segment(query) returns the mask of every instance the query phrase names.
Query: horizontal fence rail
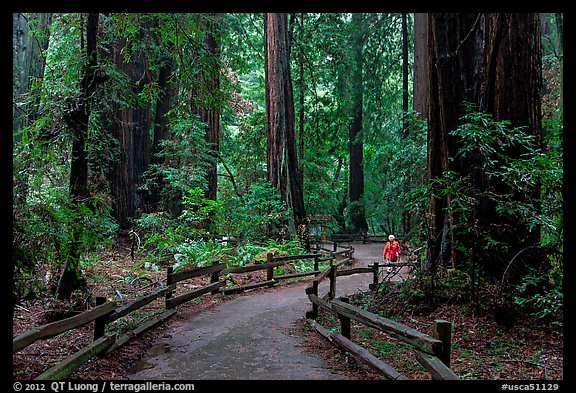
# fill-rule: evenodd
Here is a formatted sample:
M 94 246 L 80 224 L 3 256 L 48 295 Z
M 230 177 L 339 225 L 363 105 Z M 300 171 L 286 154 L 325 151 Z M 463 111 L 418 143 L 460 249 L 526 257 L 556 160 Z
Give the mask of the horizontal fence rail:
M 331 303 L 332 309 L 338 314 L 384 332 L 420 350 L 437 356 L 442 354 L 442 341 L 441 341 L 407 326 L 394 321 L 369 312 L 358 307 L 346 303 L 340 300 L 333 300 Z
M 167 267 L 166 286 L 150 292 L 129 303 L 120 305 L 113 301 L 108 302 L 102 297 L 96 297 L 96 306 L 75 316 L 33 328 L 13 338 L 13 354 L 18 352 L 37 341 L 51 338 L 63 333 L 83 326 L 94 321 L 94 340 L 83 348 L 39 375 L 34 379 L 63 379 L 70 375 L 82 365 L 94 357 L 103 354 L 109 354 L 132 338 L 138 336 L 175 315 L 178 306 L 207 294 L 215 295 L 220 293 L 225 295 L 276 284 L 281 280 L 297 278 L 316 275 L 322 271 L 319 267 L 320 262 L 328 262 L 334 265 L 352 262 L 353 247 L 347 247 L 342 251 L 337 251 L 337 244 L 333 243 L 333 250 L 318 249 L 318 253 L 300 255 L 274 256 L 268 253 L 266 262 L 247 266 L 233 266 L 229 267 L 215 260 L 210 266 L 198 267 L 174 272 L 173 267 Z M 164 311 L 157 313 L 137 327 L 118 337 L 116 333 L 106 333 L 106 329 L 109 324 L 139 310 L 157 300 L 164 298 Z M 251 272 L 266 269 L 267 280 L 260 282 L 250 283 L 245 285 L 227 287 L 229 275 Z M 283 266 L 291 262 L 307 259 L 313 260 L 310 271 L 278 275 L 274 275 L 274 268 Z M 210 277 L 210 283 L 176 295 L 180 283 L 190 279 L 205 276 Z M 337 258 L 345 258 L 338 262 Z
M 450 368 L 451 338 L 451 323 L 444 320 L 436 320 L 434 330 L 438 338 L 422 333 L 408 326 L 372 313 L 368 311 L 350 304 L 347 296 L 335 300 L 336 277 L 361 273 L 373 273 L 373 282 L 368 287 L 374 291 L 378 286 L 379 268 L 390 265 L 382 265 L 377 262 L 367 267 L 361 267 L 342 270 L 338 270 L 338 264 L 333 264 L 317 274 L 305 291 L 312 305 L 312 309 L 306 312 L 306 317 L 315 330 L 331 342 L 350 353 L 357 359 L 388 379 L 401 380 L 408 378 L 383 361 L 377 358 L 361 347 L 350 340 L 352 320 L 385 333 L 407 344 L 412 347 L 416 359 L 431 375 L 433 379 L 452 380 L 460 379 Z M 319 309 L 336 316 L 340 322 L 340 332 L 330 332 L 316 321 L 319 314 Z M 321 298 L 318 293 L 319 284 L 326 279 L 330 279 L 329 292 Z
M 13 353 L 17 352 L 38 340 L 43 339 L 47 339 L 81 326 L 93 321 L 101 316 L 106 315 L 114 311 L 116 303 L 112 302 L 110 303 L 102 304 L 78 315 L 37 327 L 27 331 L 13 339 Z

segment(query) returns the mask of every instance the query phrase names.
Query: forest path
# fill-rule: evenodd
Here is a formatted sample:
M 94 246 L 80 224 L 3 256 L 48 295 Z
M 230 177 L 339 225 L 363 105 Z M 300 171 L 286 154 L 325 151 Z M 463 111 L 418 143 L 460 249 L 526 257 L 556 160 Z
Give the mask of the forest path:
M 333 380 L 345 379 L 343 375 L 331 370 L 321 357 L 306 350 L 303 345 L 305 338 L 292 334 L 296 323 L 312 307 L 304 291 L 310 280 L 285 287 L 257 292 L 227 300 L 213 308 L 200 312 L 191 318 L 168 330 L 156 340 L 135 371 L 128 378 L 135 380 Z M 343 296 L 366 290 L 372 281 L 372 274 L 356 274 L 337 278 L 336 296 Z M 358 244 L 353 242 L 355 266 L 365 266 L 381 260 L 383 243 Z M 328 279 L 320 284 L 319 295 L 324 295 L 328 290 Z

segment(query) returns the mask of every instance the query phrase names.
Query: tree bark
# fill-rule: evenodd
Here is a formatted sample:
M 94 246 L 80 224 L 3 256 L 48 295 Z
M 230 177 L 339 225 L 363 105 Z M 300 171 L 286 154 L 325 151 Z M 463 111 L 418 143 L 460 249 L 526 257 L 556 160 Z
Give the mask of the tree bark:
M 403 76 L 403 102 L 402 106 L 403 118 L 402 140 L 408 138 L 409 132 L 408 112 L 409 108 L 409 96 L 408 87 L 409 81 L 408 68 L 408 37 L 407 14 L 403 12 L 402 17 L 402 54 L 403 64 L 402 68 Z M 401 220 L 403 232 L 406 237 L 411 232 L 411 213 L 403 208 Z M 407 196 L 408 188 L 407 182 L 404 182 L 404 192 Z
M 156 104 L 154 116 L 154 134 L 151 149 L 151 164 L 161 165 L 164 161 L 160 154 L 162 151 L 162 141 L 169 139 L 169 134 L 168 119 L 167 115 L 172 106 L 176 91 L 174 82 L 169 81 L 173 71 L 173 59 L 167 55 L 159 69 L 157 81 L 160 92 L 159 99 Z M 161 205 L 163 182 L 161 176 L 158 176 L 153 183 L 149 201 L 151 211 L 157 211 L 163 209 Z
M 428 67 L 429 63 L 428 56 L 428 14 L 424 13 L 414 13 L 414 55 L 413 78 L 413 110 L 418 113 L 420 118 L 424 119 L 428 119 L 429 85 Z
M 456 155 L 458 147 L 456 139 L 448 133 L 457 128 L 461 117 L 466 113 L 465 102 L 477 103 L 479 99 L 483 52 L 481 46 L 482 40 L 481 31 L 478 27 L 481 15 L 469 14 L 438 13 L 428 15 L 428 67 L 429 85 L 427 159 L 428 178 L 432 180 L 443 176 L 446 171 L 451 170 L 464 174 L 469 165 L 463 160 L 450 161 Z M 428 235 L 427 255 L 423 269 L 434 275 L 439 265 L 456 259 L 453 233 L 454 217 L 445 212 L 451 202 L 449 197 L 438 198 L 433 196 L 430 201 L 429 215 L 431 219 Z
M 363 51 L 365 35 L 365 29 L 364 22 L 361 15 L 356 13 L 352 15 L 352 24 L 355 30 L 352 40 L 354 59 L 354 69 L 352 78 L 353 100 L 353 118 L 349 133 L 350 168 L 349 173 L 349 194 L 350 202 L 353 207 L 356 202 L 356 208 L 352 209 L 351 216 L 352 231 L 355 233 L 367 233 L 368 227 L 365 216 L 365 208 L 362 202 L 364 191 L 363 139 L 363 131 L 362 127 L 363 119 L 363 64 L 364 58 Z
M 298 139 L 299 143 L 298 154 L 301 161 L 304 156 L 304 141 L 305 119 L 305 89 L 304 66 L 304 52 L 303 45 L 299 45 L 299 56 L 298 60 L 299 70 L 299 79 L 298 83 L 299 87 L 299 137 Z M 300 41 L 303 42 L 304 38 L 304 13 L 300 13 L 299 33 Z M 300 175 L 300 182 L 304 185 L 304 170 L 301 164 L 299 169 Z
M 119 149 L 119 155 L 113 164 L 109 176 L 110 187 L 114 203 L 114 216 L 120 227 L 123 231 L 132 227 L 132 219 L 136 217 L 137 212 L 144 209 L 147 196 L 145 191 L 138 192 L 138 187 L 142 185 L 144 172 L 148 169 L 150 162 L 151 149 L 150 134 L 150 121 L 151 115 L 150 104 L 146 103 L 139 106 L 119 108 L 113 110 L 111 131 L 113 138 L 118 141 Z M 128 76 L 130 83 L 128 87 L 132 94 L 139 94 L 146 84 L 150 83 L 150 76 L 146 67 L 146 60 L 145 55 L 141 50 L 132 53 L 127 63 L 122 52 L 126 48 L 127 42 L 125 38 L 121 38 L 111 50 L 114 62 L 120 71 Z M 144 39 L 141 34 L 138 39 Z
M 266 109 L 266 131 L 268 139 L 267 158 L 267 167 L 268 179 L 274 188 L 279 190 L 283 202 L 292 209 L 295 227 L 305 224 L 306 215 L 304 206 L 303 191 L 301 180 L 298 169 L 294 119 L 294 108 L 289 58 L 290 44 L 288 33 L 287 14 L 283 13 L 265 13 L 264 18 Z
M 481 102 L 485 103 L 485 111 L 492 114 L 495 121 L 509 120 L 513 127 L 526 126 L 528 133 L 536 138 L 536 147 L 541 147 L 542 139 L 541 87 L 542 83 L 540 17 L 538 13 L 490 13 L 486 15 L 485 73 L 481 90 L 482 97 Z M 538 225 L 532 230 L 525 224 L 518 223 L 516 218 L 501 215 L 496 212 L 496 202 L 486 200 L 478 217 L 483 225 L 497 225 L 499 231 L 493 237 L 507 244 L 510 248 L 507 252 L 483 259 L 483 264 L 487 271 L 500 277 L 508 263 L 516 253 L 529 246 L 539 244 L 541 232 Z M 526 184 L 529 191 L 529 201 L 522 196 L 515 196 L 519 203 L 539 200 L 540 188 L 539 184 Z M 484 188 L 489 189 L 501 195 L 513 192 L 504 182 L 491 180 Z M 519 266 L 515 271 L 516 275 L 508 278 L 510 282 L 517 283 L 526 271 L 527 266 Z M 519 158 L 526 152 L 519 148 L 509 148 L 506 153 L 513 158 Z
M 540 101 L 541 79 L 540 27 L 538 14 L 457 14 L 444 13 L 429 15 L 429 65 L 430 97 L 428 117 L 428 177 L 432 180 L 450 170 L 471 178 L 473 188 L 484 192 L 489 191 L 498 195 L 503 195 L 511 192 L 504 182 L 490 179 L 478 169 L 481 158 L 476 153 L 454 160 L 458 149 L 458 140 L 448 133 L 460 126 L 460 118 L 466 113 L 465 102 L 476 104 L 484 112 L 492 114 L 495 121 L 509 120 L 513 126 L 527 126 L 530 133 L 541 143 L 541 120 Z M 498 250 L 471 256 L 480 262 L 487 273 L 497 277 L 503 273 L 507 263 L 518 251 L 541 240 L 538 226 L 533 230 L 511 218 L 497 213 L 496 203 L 492 197 L 483 197 L 471 216 L 469 225 L 474 225 L 480 232 L 492 228 L 490 235 L 495 241 L 504 243 L 510 247 L 508 251 Z M 453 228 L 460 224 L 455 217 L 445 212 L 451 201 L 449 196 L 441 198 L 432 197 L 430 203 L 431 226 L 429 230 L 428 252 L 424 268 L 434 274 L 439 264 L 463 260 L 463 255 L 457 255 Z M 518 202 L 535 201 L 539 194 L 539 185 L 526 185 L 532 190 L 528 201 L 517 195 Z M 459 235 L 459 243 L 465 244 L 482 241 L 472 235 Z M 509 157 L 518 158 L 525 152 L 515 148 L 505 152 Z
M 211 160 L 206 173 L 207 189 L 206 187 L 205 197 L 212 200 L 217 200 L 217 160 L 219 149 L 219 145 L 220 131 L 219 126 L 220 114 L 219 105 L 218 94 L 220 86 L 220 74 L 219 47 L 216 38 L 218 33 L 217 26 L 219 16 L 216 14 L 207 14 L 203 19 L 203 23 L 205 34 L 205 44 L 209 54 L 205 58 L 206 63 L 204 69 L 200 76 L 200 82 L 203 87 L 203 92 L 196 95 L 195 99 L 198 102 L 193 102 L 193 108 L 198 115 L 201 122 L 206 123 L 205 132 L 205 138 L 210 154 Z

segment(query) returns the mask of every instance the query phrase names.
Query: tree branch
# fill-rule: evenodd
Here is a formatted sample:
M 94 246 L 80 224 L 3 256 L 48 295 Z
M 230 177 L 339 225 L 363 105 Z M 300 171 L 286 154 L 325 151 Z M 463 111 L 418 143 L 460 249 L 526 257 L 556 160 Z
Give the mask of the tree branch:
M 228 174 L 227 176 L 230 180 L 233 186 L 236 195 L 243 201 L 243 196 L 239 191 L 234 177 L 229 168 L 223 160 L 221 155 L 217 155 L 224 168 Z

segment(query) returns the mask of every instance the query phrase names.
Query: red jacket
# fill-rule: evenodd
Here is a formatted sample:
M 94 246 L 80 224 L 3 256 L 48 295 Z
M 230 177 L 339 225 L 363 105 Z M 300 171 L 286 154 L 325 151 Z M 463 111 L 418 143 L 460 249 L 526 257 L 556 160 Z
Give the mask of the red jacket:
M 393 242 L 388 241 L 385 246 L 384 249 L 383 253 L 384 259 L 394 262 L 398 260 L 398 257 L 401 253 L 401 251 L 399 243 L 395 240 L 391 241 Z

